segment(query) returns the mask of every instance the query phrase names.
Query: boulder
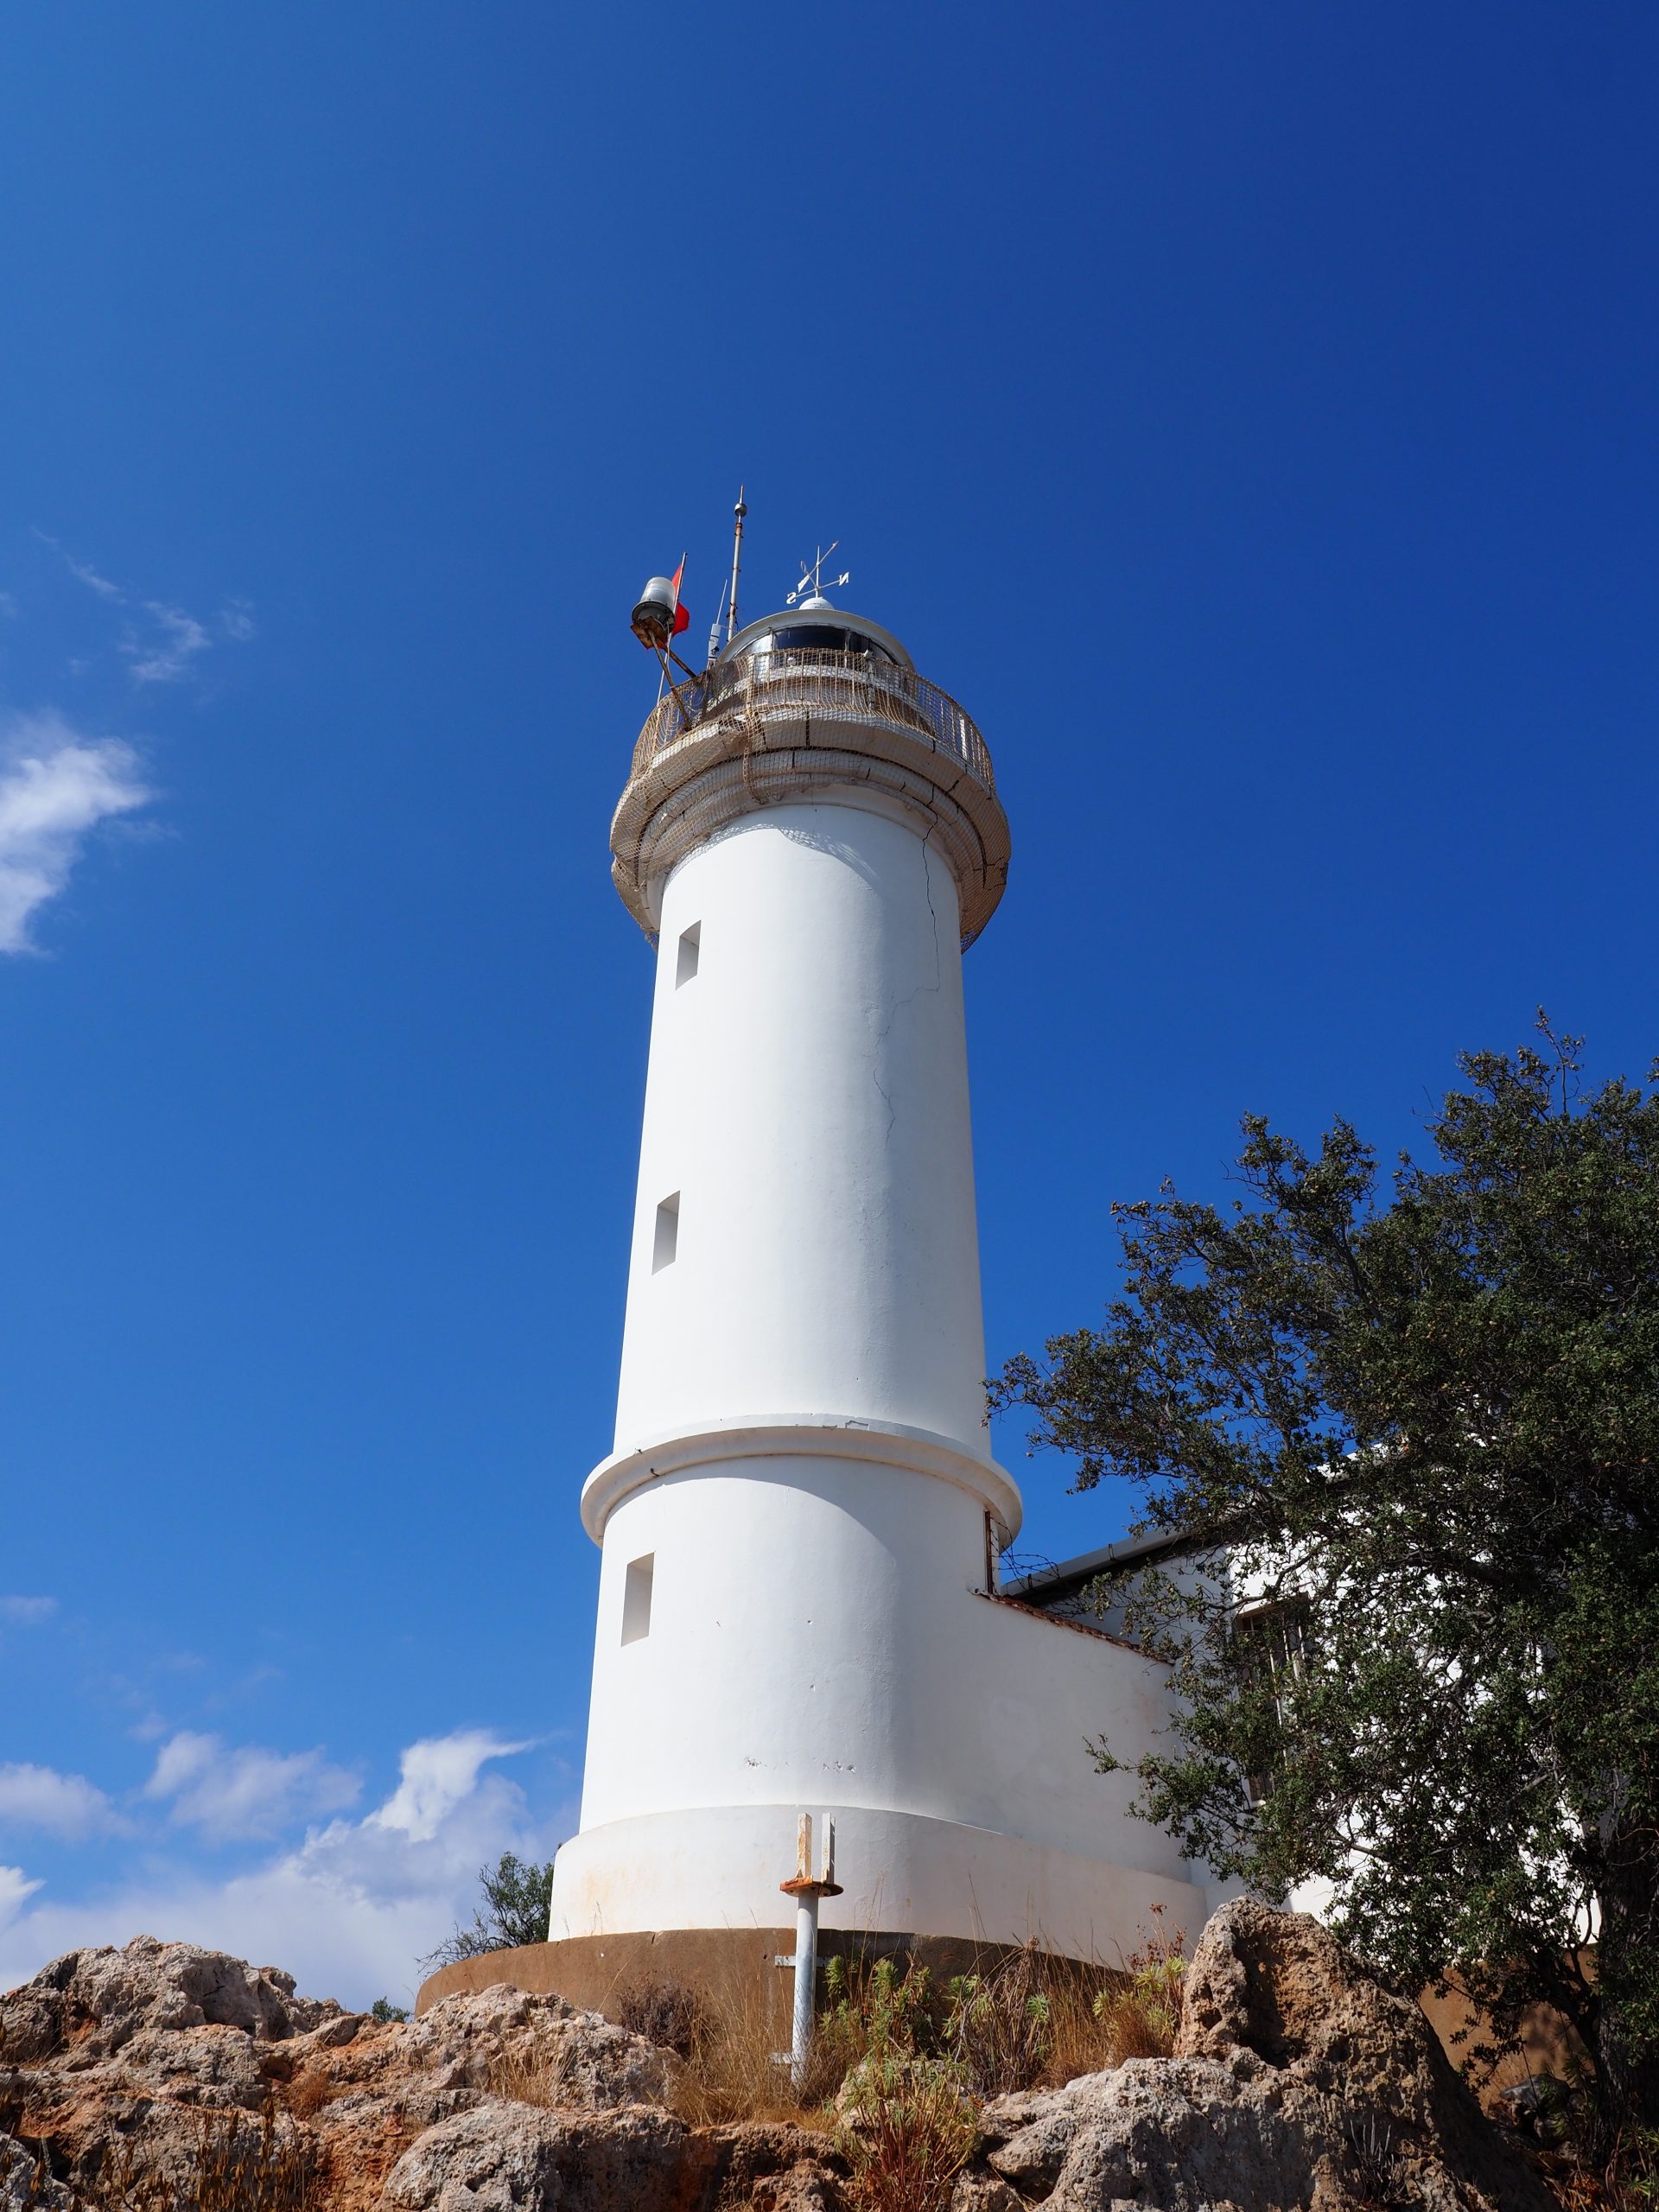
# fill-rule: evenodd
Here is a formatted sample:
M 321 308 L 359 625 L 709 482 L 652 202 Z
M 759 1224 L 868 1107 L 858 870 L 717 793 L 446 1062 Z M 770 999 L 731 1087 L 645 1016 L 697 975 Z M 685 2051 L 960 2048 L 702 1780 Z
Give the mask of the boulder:
M 1313 1920 L 1242 1899 L 1224 1906 L 1205 1928 L 1187 1973 L 1181 2027 L 1174 2056 L 1136 2059 L 1055 2090 L 995 2099 L 982 2115 L 987 2164 L 1026 2202 L 1058 2212 L 1116 2212 L 1124 2205 L 1158 2207 L 1160 2212 L 1370 2212 L 1376 2205 L 1408 2204 L 1429 2212 L 1551 2212 L 1551 2200 L 1534 2171 L 1489 2124 L 1447 2062 L 1421 2009 L 1370 1975 Z
M 843 2169 L 827 2136 L 772 2122 L 692 2128 L 671 2111 L 680 2063 L 672 2054 L 559 1999 L 499 1986 L 447 1998 L 416 2021 L 385 2023 L 296 1996 L 289 1976 L 189 1946 L 141 1940 L 123 1949 L 73 1953 L 0 2001 L 0 2212 L 76 2212 L 85 2203 L 186 2212 L 207 2201 L 332 2212 L 842 2212 Z M 1522 2152 L 1484 2120 L 1416 2005 L 1361 1967 L 1318 1923 L 1243 1900 L 1225 1906 L 1203 1931 L 1189 1970 L 1177 2052 L 986 2104 L 979 2152 L 956 2183 L 950 2212 L 1363 2212 L 1408 2204 L 1426 2212 L 1550 2212 L 1552 2200 Z
M 599 2114 L 545 2109 L 492 2100 L 428 2129 L 398 2161 L 385 2184 L 381 2202 L 391 2212 L 678 2212 L 689 2132 L 683 2123 L 661 2109 L 639 2106 Z
M 1243 1897 L 1223 1906 L 1203 1929 L 1185 1978 L 1178 2055 L 1219 2057 L 1241 2048 L 1255 2053 L 1285 2081 L 1323 2098 L 1342 2113 L 1344 2131 L 1361 2164 L 1383 2167 L 1397 2177 L 1397 2188 L 1430 2209 L 1494 2206 L 1503 2212 L 1551 2212 L 1552 2199 L 1537 2175 L 1489 2122 L 1448 2058 L 1418 2003 L 1360 1964 L 1319 1922 Z

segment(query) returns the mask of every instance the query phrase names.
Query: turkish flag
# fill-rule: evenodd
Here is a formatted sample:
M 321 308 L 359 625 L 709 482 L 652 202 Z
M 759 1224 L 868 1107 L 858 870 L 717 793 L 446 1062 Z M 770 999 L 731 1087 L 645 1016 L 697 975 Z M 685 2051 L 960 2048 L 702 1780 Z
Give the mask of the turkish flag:
M 677 636 L 689 628 L 690 620 L 689 609 L 680 600 L 680 591 L 686 556 L 683 555 L 682 560 L 671 581 L 674 594 L 675 608 L 671 634 Z

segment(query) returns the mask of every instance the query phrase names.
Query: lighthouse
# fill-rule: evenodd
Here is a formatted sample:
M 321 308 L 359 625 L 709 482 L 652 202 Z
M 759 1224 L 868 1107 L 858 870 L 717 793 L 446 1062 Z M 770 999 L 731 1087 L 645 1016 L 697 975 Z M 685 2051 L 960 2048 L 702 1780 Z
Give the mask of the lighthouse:
M 580 1514 L 602 1555 L 580 1831 L 557 1853 L 549 1935 L 556 1946 L 648 1938 L 668 1965 L 686 1944 L 782 1927 L 800 1815 L 836 1824 L 841 1894 L 825 1897 L 823 1924 L 885 1937 L 1023 1942 L 1102 1958 L 1131 1947 L 1154 1903 L 1193 1928 L 1205 1917 L 1204 1878 L 1160 1831 L 1129 1817 L 1130 1780 L 1095 1771 L 1084 1740 L 1109 1732 L 1121 1757 L 1150 1744 L 1167 1706 L 1163 1668 L 1129 1644 L 999 1591 L 995 1560 L 1020 1526 L 1020 1495 L 989 1447 L 963 999 L 963 953 L 992 919 L 1007 882 L 1010 836 L 988 746 L 968 714 L 887 629 L 816 594 L 734 632 L 705 670 L 668 688 L 640 733 L 611 831 L 613 882 L 656 956 L 614 1448 L 585 1480 Z

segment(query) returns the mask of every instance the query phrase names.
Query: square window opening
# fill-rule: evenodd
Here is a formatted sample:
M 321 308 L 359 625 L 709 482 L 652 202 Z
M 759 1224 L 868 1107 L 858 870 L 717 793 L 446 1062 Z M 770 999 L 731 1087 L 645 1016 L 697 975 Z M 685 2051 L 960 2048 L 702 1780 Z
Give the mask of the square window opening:
M 647 1637 L 650 1630 L 654 1570 L 654 1553 L 629 1562 L 626 1570 L 620 1642 L 625 1645 Z
M 677 1192 L 660 1203 L 657 1208 L 653 1249 L 652 1273 L 659 1272 L 673 1263 L 677 1256 L 680 1197 Z
M 697 922 L 682 933 L 678 940 L 676 988 L 681 988 L 697 975 L 699 967 L 701 925 Z

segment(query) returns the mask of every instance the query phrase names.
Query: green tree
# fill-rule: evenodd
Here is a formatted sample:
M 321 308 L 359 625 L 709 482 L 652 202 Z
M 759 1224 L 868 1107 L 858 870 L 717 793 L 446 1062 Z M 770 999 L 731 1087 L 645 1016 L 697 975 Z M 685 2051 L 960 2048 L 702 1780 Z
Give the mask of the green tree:
M 479 1872 L 483 1908 L 475 1911 L 471 1928 L 456 1927 L 451 1936 L 420 1962 L 425 1971 L 499 1949 L 539 1942 L 547 1939 L 554 1862 L 541 1864 L 522 1862 L 511 1852 L 504 1853 L 493 1868 L 485 1866 Z
M 1216 1867 L 1275 1897 L 1313 1876 L 1333 1885 L 1338 1931 L 1408 1985 L 1460 1980 L 1510 2033 L 1527 2003 L 1544 1999 L 1573 2020 L 1592 2059 L 1604 2126 L 1659 2124 L 1659 1094 L 1617 1079 L 1581 1095 L 1578 1039 L 1556 1039 L 1539 1017 L 1548 1049 L 1464 1057 L 1465 1078 L 1427 1124 L 1438 1157 L 1379 1185 L 1374 1153 L 1339 1121 L 1313 1156 L 1254 1116 L 1244 1121 L 1239 1198 L 1224 1208 L 1162 1196 L 1118 1209 L 1126 1281 L 1101 1327 L 1051 1339 L 1044 1360 L 1018 1357 L 992 1387 L 993 1403 L 1028 1408 L 1034 1440 L 1078 1456 L 1078 1490 L 1117 1475 L 1141 1485 L 1147 1529 L 1184 1540 L 1187 1573 L 1166 1567 L 1113 1587 L 1135 1631 L 1172 1663 L 1178 1706 L 1163 1747 L 1135 1761 L 1138 1809 Z M 1238 1592 L 1277 1609 L 1240 1613 Z

